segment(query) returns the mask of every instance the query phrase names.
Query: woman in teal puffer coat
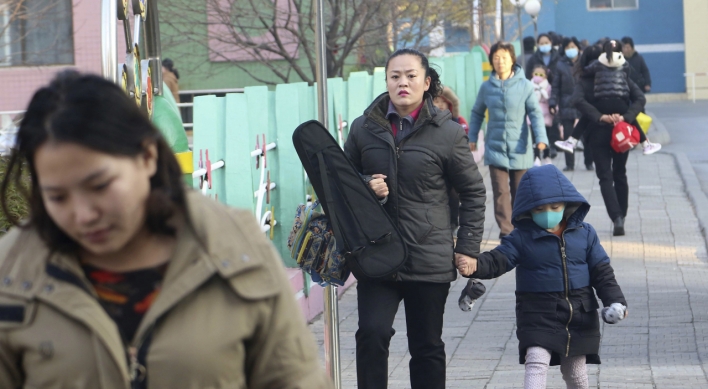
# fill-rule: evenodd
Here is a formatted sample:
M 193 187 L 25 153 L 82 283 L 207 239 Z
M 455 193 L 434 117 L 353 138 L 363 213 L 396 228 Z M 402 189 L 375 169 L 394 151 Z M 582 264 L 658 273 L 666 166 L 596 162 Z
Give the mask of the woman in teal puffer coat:
M 510 43 L 498 42 L 491 47 L 489 57 L 494 69 L 489 79 L 481 87 L 471 114 L 469 126 L 469 139 L 476 140 L 487 109 L 490 110 L 485 139 L 485 165 L 489 166 L 493 192 L 495 217 L 500 230 L 500 238 L 510 233 L 514 229 L 511 221 L 512 207 L 518 185 L 524 173 L 533 166 L 533 144 L 540 150 L 545 149 L 548 142 L 543 115 L 531 81 L 527 80 L 521 67 L 517 65 L 514 48 Z M 527 115 L 530 119 L 533 136 L 525 122 Z M 469 146 L 473 152 L 476 148 L 476 144 L 472 141 Z

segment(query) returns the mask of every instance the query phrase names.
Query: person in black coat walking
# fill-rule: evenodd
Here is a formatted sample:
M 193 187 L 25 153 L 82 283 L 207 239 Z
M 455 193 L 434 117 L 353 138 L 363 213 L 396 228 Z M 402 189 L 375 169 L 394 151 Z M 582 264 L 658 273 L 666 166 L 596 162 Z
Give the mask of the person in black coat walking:
M 343 149 L 347 156 L 384 205 L 385 210 L 397 225 L 407 245 L 408 257 L 403 267 L 389 281 L 359 282 L 357 288 L 359 327 L 356 336 L 356 355 L 358 389 L 383 389 L 387 387 L 388 371 L 388 348 L 394 332 L 392 325 L 401 300 L 405 306 L 408 343 L 411 356 L 410 369 L 411 389 L 445 389 L 446 359 L 442 334 L 444 309 L 451 282 L 457 278 L 453 258 L 471 258 L 479 255 L 484 223 L 486 189 L 470 150 L 468 138 L 461 126 L 452 120 L 451 112 L 435 108 L 433 100 L 442 90 L 439 77 L 424 55 L 416 50 L 402 49 L 393 53 L 386 64 L 386 78 L 387 92 L 379 96 L 352 125 Z M 450 221 L 449 188 L 454 188 L 460 199 L 457 244 L 453 245 Z
M 626 36 L 621 39 L 622 45 L 622 51 L 630 66 L 631 66 L 630 79 L 635 82 L 644 93 L 647 93 L 651 91 L 651 75 L 643 57 L 639 53 L 635 51 L 634 42 L 631 37 Z
M 592 147 L 593 157 L 596 167 L 596 171 L 607 212 L 614 225 L 613 235 L 618 236 L 625 235 L 625 228 L 624 223 L 628 208 L 629 188 L 627 180 L 626 165 L 629 152 L 619 153 L 613 150 L 610 144 L 614 125 L 620 122 L 632 123 L 636 121 L 636 117 L 642 110 L 646 102 L 645 96 L 636 84 L 627 78 L 628 90 L 621 93 L 627 93 L 627 100 L 615 99 L 602 99 L 598 97 L 596 76 L 583 71 L 576 85 L 572 99 L 573 104 L 587 120 L 587 125 L 586 129 L 588 142 Z M 603 53 L 599 48 L 589 48 L 583 54 L 579 63 L 579 69 L 585 69 Z M 613 104 L 616 111 L 612 113 Z M 625 73 L 617 72 L 620 76 Z
M 579 113 L 571 103 L 571 100 L 576 82 L 576 78 L 574 72 L 574 67 L 578 60 L 580 44 L 576 37 L 566 37 L 563 40 L 552 80 L 552 89 L 551 98 L 549 103 L 551 111 L 558 117 L 563 128 L 564 140 L 567 140 L 571 135 L 576 122 L 580 117 Z M 593 165 L 590 148 L 585 141 L 584 161 L 585 165 L 588 170 L 593 170 Z M 563 170 L 570 171 L 574 170 L 575 164 L 575 157 L 573 153 L 565 153 L 566 166 Z
M 478 258 L 471 261 L 461 258 L 456 264 L 462 276 L 483 279 L 496 278 L 516 268 L 516 316 L 520 363 L 525 364 L 525 389 L 545 388 L 548 367 L 559 364 L 568 388 L 588 388 L 586 363 L 599 364 L 600 329 L 595 294 L 603 301 L 602 319 L 609 324 L 615 324 L 627 316 L 627 302 L 617 282 L 608 256 L 601 244 L 594 228 L 584 220 L 590 208 L 589 204 L 566 177 L 553 164 L 529 169 L 520 182 L 514 207 L 513 220 L 515 228 L 494 250 L 480 254 Z

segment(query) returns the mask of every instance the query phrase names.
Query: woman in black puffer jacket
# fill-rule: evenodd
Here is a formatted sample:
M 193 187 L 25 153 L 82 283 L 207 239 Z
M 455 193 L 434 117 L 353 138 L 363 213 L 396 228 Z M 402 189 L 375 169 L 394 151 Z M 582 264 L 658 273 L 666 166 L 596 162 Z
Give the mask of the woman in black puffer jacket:
M 403 48 L 392 54 L 386 65 L 387 92 L 379 96 L 352 125 L 343 150 L 384 204 L 384 208 L 398 226 L 408 247 L 407 263 L 388 281 L 359 281 L 357 289 L 359 328 L 356 334 L 356 354 L 358 389 L 386 388 L 388 376 L 388 347 L 393 333 L 392 324 L 401 299 L 405 305 L 407 332 L 410 354 L 411 385 L 413 389 L 445 389 L 446 360 L 442 332 L 444 308 L 451 282 L 457 278 L 453 257 L 476 257 L 479 253 L 483 230 L 486 190 L 469 148 L 468 138 L 461 126 L 452 120 L 451 112 L 438 110 L 432 103 L 441 90 L 439 76 L 429 65 L 426 57 L 418 51 Z M 454 247 L 450 224 L 450 212 L 448 190 L 452 187 L 458 192 L 460 201 L 458 240 Z
M 613 235 L 620 236 L 625 234 L 624 223 L 628 208 L 628 198 L 629 190 L 626 172 L 626 165 L 629 152 L 619 153 L 613 150 L 610 144 L 614 125 L 619 121 L 633 123 L 644 107 L 646 99 L 643 93 L 633 81 L 627 79 L 627 100 L 600 98 L 596 95 L 606 96 L 601 87 L 610 84 L 602 80 L 597 80 L 594 74 L 588 73 L 590 64 L 598 58 L 602 52 L 598 47 L 587 48 L 578 63 L 579 69 L 584 69 L 575 87 L 572 102 L 588 122 L 586 133 L 588 142 L 592 147 L 594 160 L 603 198 L 608 215 L 614 224 Z M 615 74 L 625 74 L 620 71 Z

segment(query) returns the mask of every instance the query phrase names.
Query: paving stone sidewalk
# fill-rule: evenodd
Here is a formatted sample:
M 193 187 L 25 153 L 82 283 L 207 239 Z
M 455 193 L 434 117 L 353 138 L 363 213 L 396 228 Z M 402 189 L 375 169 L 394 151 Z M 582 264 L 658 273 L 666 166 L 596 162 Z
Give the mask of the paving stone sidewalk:
M 593 206 L 586 220 L 595 226 L 603 245 L 610 256 L 619 282 L 628 300 L 629 317 L 618 325 L 602 325 L 601 365 L 588 365 L 590 387 L 607 389 L 624 388 L 636 389 L 665 388 L 708 388 L 708 272 L 706 248 L 691 204 L 682 187 L 682 182 L 671 155 L 659 154 L 645 157 L 635 150 L 630 156 L 627 167 L 630 189 L 629 209 L 625 237 L 613 237 L 595 173 L 581 169 L 567 175 Z M 459 279 L 453 283 L 447 303 L 443 338 L 446 344 L 448 388 L 519 388 L 523 386 L 523 365 L 518 364 L 518 343 L 515 333 L 515 275 L 511 272 L 495 280 L 484 281 L 488 292 L 477 303 L 472 312 L 462 312 L 457 306 L 457 299 L 467 279 Z M 356 388 L 355 343 L 354 337 L 357 327 L 356 290 L 354 286 L 341 298 L 339 306 L 343 389 Z M 396 333 L 391 342 L 389 364 L 389 388 L 410 388 L 404 308 L 401 303 L 394 325 Z M 491 187 L 486 168 L 482 168 L 487 191 L 484 251 L 497 246 L 499 230 L 494 221 L 491 199 Z M 558 368 L 550 368 L 548 388 L 566 388 Z M 321 317 L 310 325 L 323 351 L 323 322 Z M 554 161 L 560 169 L 565 164 L 561 155 Z

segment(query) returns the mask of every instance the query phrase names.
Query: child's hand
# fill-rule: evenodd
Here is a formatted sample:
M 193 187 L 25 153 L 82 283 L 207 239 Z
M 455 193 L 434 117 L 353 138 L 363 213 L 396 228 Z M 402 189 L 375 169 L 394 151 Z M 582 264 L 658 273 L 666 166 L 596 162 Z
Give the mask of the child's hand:
M 627 311 L 626 306 L 620 303 L 613 303 L 608 307 L 603 308 L 601 312 L 602 319 L 609 324 L 616 324 L 627 316 Z
M 477 259 L 468 256 L 460 253 L 455 253 L 455 265 L 457 268 L 459 273 L 463 276 L 469 276 L 475 272 L 477 268 Z

